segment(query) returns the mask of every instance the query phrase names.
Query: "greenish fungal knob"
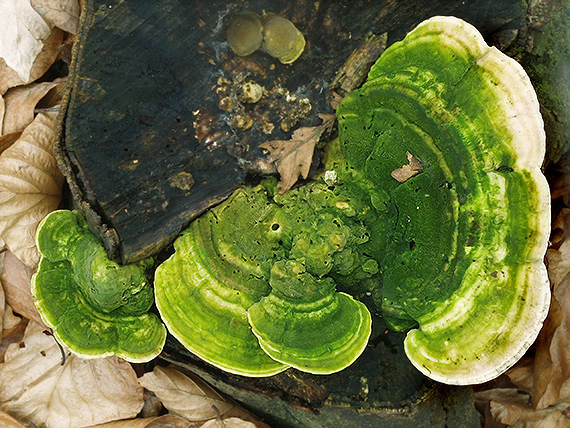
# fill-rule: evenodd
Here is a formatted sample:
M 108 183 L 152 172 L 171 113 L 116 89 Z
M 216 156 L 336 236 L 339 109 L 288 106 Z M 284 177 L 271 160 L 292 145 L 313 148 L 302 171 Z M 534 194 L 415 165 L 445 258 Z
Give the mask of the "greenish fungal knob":
M 262 24 L 258 15 L 250 12 L 248 13 L 237 14 L 232 16 L 225 30 L 225 35 L 230 45 L 230 47 L 238 56 L 245 56 L 249 55 L 261 47 L 263 37 L 262 32 Z
M 294 62 L 303 53 L 305 46 L 305 39 L 303 35 L 295 26 L 292 22 L 285 18 L 275 14 L 267 13 L 262 16 L 263 32 L 263 36 L 262 47 L 268 54 L 278 59 L 284 64 L 289 64 Z

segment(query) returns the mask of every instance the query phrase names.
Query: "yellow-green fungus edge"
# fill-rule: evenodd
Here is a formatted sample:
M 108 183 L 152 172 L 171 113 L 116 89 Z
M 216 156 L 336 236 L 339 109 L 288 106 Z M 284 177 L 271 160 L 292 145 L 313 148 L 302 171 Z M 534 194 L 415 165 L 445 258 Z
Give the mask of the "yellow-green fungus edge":
M 475 27 L 457 18 L 437 16 L 422 23 L 402 40 L 390 46 L 372 68 L 364 85 L 343 100 L 337 111 L 341 149 L 351 167 L 363 171 L 374 189 L 381 189 L 388 195 L 385 204 L 396 207 L 398 215 L 393 231 L 384 237 L 388 246 L 388 253 L 379 263 L 383 272 L 381 293 L 377 301 L 386 320 L 396 330 L 409 330 L 404 345 L 407 356 L 417 369 L 434 380 L 457 385 L 484 383 L 503 373 L 520 359 L 537 337 L 549 309 L 550 289 L 544 261 L 550 230 L 550 191 L 541 169 L 545 151 L 545 135 L 537 98 L 528 76 L 518 63 L 487 44 Z M 423 164 L 423 172 L 400 184 L 389 173 L 407 163 L 406 150 Z
M 83 358 L 102 358 L 110 356 L 118 356 L 130 362 L 147 362 L 160 355 L 166 339 L 166 329 L 157 316 L 149 311 L 153 302 L 152 287 L 145 274 L 146 263 L 120 265 L 108 259 L 103 246 L 90 231 L 82 213 L 78 211 L 58 210 L 47 215 L 39 224 L 36 235 L 37 246 L 42 255 L 37 271 L 32 278 L 31 289 L 34 300 L 43 322 L 51 329 L 58 342 L 76 355 Z

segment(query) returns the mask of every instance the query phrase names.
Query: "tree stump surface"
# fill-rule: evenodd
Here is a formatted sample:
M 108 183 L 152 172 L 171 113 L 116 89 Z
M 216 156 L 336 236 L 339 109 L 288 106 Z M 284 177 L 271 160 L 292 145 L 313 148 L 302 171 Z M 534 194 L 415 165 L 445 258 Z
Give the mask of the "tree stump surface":
M 186 0 L 86 0 L 83 4 L 82 22 L 77 36 L 70 76 L 70 89 L 65 99 L 59 143 L 56 152 L 74 195 L 92 227 L 103 240 L 111 256 L 127 263 L 142 259 L 165 247 L 197 215 L 225 198 L 243 182 L 249 171 L 258 169 L 266 157 L 258 145 L 269 140 L 288 139 L 296 127 L 320 124 L 317 114 L 330 112 L 328 85 L 352 52 L 363 43 L 369 33 L 388 35 L 388 44 L 400 39 L 413 27 L 426 18 L 438 14 L 454 15 L 467 19 L 485 33 L 497 36 L 514 31 L 524 20 L 523 2 L 514 0 L 449 2 L 383 1 L 263 1 L 259 0 L 232 2 L 218 0 L 190 2 Z M 301 58 L 286 66 L 260 50 L 247 57 L 239 57 L 232 52 L 224 36 L 224 23 L 233 14 L 246 11 L 277 13 L 291 20 L 305 36 L 307 44 Z M 243 103 L 230 111 L 220 109 L 221 98 L 228 92 L 240 92 L 240 82 L 252 80 L 265 88 L 266 96 L 256 104 Z M 243 130 L 243 121 L 251 120 L 252 126 Z

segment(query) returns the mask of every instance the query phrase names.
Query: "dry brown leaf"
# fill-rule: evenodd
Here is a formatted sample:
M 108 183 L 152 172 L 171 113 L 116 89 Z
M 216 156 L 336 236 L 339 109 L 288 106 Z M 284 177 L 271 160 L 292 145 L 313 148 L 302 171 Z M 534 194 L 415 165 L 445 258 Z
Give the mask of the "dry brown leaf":
M 4 362 L 4 357 L 7 350 L 10 345 L 14 343 L 20 343 L 23 339 L 26 328 L 29 322 L 29 320 L 24 317 L 15 329 L 7 331 L 3 331 L 2 341 L 0 345 L 0 363 Z
M 187 375 L 175 369 L 156 366 L 152 372 L 146 373 L 139 379 L 141 385 L 156 395 L 170 412 L 192 421 L 205 421 L 227 413 L 234 408 L 235 404 L 229 402 L 201 379 L 192 375 Z
M 53 129 L 57 112 L 44 112 L 38 114 L 33 123 L 28 126 L 17 141 L 0 155 L 0 235 L 6 243 L 9 249 L 29 267 L 35 268 L 39 260 L 39 253 L 35 246 L 35 234 L 38 223 L 50 212 L 57 208 L 61 199 L 61 190 L 64 179 L 58 168 L 53 152 L 54 133 Z
M 546 320 L 544 334 L 544 339 L 536 345 L 543 345 L 537 348 L 537 356 L 535 360 L 535 387 L 537 391 L 535 399 L 537 409 L 544 409 L 570 396 L 570 277 L 556 287 L 553 291 L 553 297 L 559 305 L 559 310 L 556 304 L 553 305 L 552 317 Z M 541 382 L 536 379 L 538 376 Z
M 30 322 L 22 343 L 10 345 L 5 356 L 5 362 L 0 365 L 0 409 L 25 423 L 33 423 L 40 428 L 75 428 L 135 417 L 143 406 L 143 391 L 137 381 L 135 372 L 127 362 L 115 357 L 100 359 L 86 360 L 70 355 L 67 350 L 61 350 L 52 336 L 45 333 L 43 327 Z M 62 352 L 66 354 L 65 363 L 62 358 Z
M 0 427 L 5 428 L 25 428 L 25 426 L 20 423 L 9 415 L 1 411 L 0 412 Z
M 45 42 L 41 52 L 38 55 L 32 66 L 28 80 L 23 80 L 18 73 L 8 66 L 4 60 L 0 57 L 0 95 L 2 95 L 10 88 L 26 84 L 34 81 L 43 76 L 56 60 L 59 54 L 59 49 L 62 44 L 64 32 L 58 28 L 54 28 L 51 34 Z
M 0 137 L 0 154 L 6 150 L 8 148 L 16 141 L 20 138 L 21 134 L 21 132 L 15 132 L 17 133 L 13 133 L 5 135 Z
M 0 135 L 1 137 L 2 133 L 1 131 L 3 127 L 3 123 L 5 114 L 5 101 L 1 93 L 0 96 Z M 0 148 L 4 145 L 0 144 Z M 3 150 L 0 150 L 0 154 L 1 152 Z
M 164 407 L 161 402 L 154 393 L 145 390 L 143 396 L 144 400 L 144 404 L 142 409 L 138 417 L 146 418 L 155 417 L 160 415 L 163 413 Z
M 71 34 L 76 34 L 78 30 L 80 9 L 78 0 L 31 0 L 32 7 L 46 20 L 50 22 L 55 26 Z
M 560 403 L 556 406 L 545 409 L 538 410 L 534 410 L 532 406 L 518 403 L 509 402 L 491 401 L 491 413 L 498 421 L 509 426 L 520 428 L 570 428 L 570 420 L 566 415 L 569 409 L 569 403 Z
M 135 419 L 119 421 L 95 425 L 88 428 L 193 428 L 199 426 L 179 416 L 169 414 L 164 416 L 141 419 Z
M 10 251 L 4 251 L 3 269 L 0 273 L 0 282 L 4 291 L 6 301 L 12 308 L 17 313 L 40 324 L 43 324 L 34 302 L 31 292 L 31 278 L 33 271 L 28 267 Z
M 45 41 L 50 36 L 52 26 L 47 23 L 32 7 L 29 0 L 5 0 L 0 3 L 0 57 L 4 58 L 7 65 L 17 72 L 21 79 L 25 81 L 29 80 L 30 72 L 36 58 L 41 51 Z
M 220 418 L 214 419 L 203 424 L 201 428 L 257 428 L 255 424 L 251 422 L 242 420 L 238 418 L 232 417 L 233 418 L 222 419 Z
M 2 135 L 23 131 L 27 126 L 33 122 L 35 115 L 36 104 L 53 88 L 62 82 L 45 82 L 43 83 L 34 83 L 24 86 L 19 86 L 11 89 L 4 95 L 5 109 L 5 114 L 2 129 Z
M 315 147 L 323 133 L 328 130 L 333 126 L 335 118 L 334 114 L 318 114 L 322 121 L 321 125 L 309 127 L 301 127 L 294 131 L 290 140 L 275 140 L 263 143 L 259 146 L 269 151 L 268 162 L 274 162 L 280 175 L 280 181 L 278 186 L 280 189 L 280 193 L 284 193 L 294 185 L 301 175 L 304 180 L 308 177 L 313 157 Z
M 424 168 L 420 161 L 408 151 L 406 151 L 406 155 L 408 160 L 408 164 L 396 169 L 391 172 L 391 176 L 399 182 L 402 183 L 406 181 L 412 177 L 422 172 Z

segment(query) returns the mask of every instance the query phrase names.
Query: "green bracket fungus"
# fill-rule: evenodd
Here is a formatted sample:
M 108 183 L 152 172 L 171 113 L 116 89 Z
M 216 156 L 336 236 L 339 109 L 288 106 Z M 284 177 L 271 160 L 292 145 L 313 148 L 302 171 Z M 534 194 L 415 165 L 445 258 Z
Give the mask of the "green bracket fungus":
M 38 270 L 32 281 L 32 292 L 36 305 L 45 324 L 52 329 L 57 340 L 75 354 L 85 358 L 92 358 L 116 355 L 132 362 L 142 362 L 151 360 L 161 352 L 166 338 L 166 329 L 157 316 L 149 312 L 153 299 L 152 288 L 146 277 L 144 263 L 121 266 L 109 260 L 102 245 L 90 231 L 82 214 L 77 211 L 53 211 L 40 223 L 37 233 L 37 245 L 42 255 Z
M 548 279 L 543 261 L 550 231 L 550 196 L 547 182 L 540 170 L 545 150 L 545 136 L 537 99 L 527 75 L 519 64 L 486 44 L 478 31 L 462 20 L 451 17 L 435 17 L 417 26 L 404 40 L 390 46 L 372 68 L 364 85 L 344 99 L 337 110 L 341 149 L 351 167 L 362 172 L 369 182 L 369 188 L 385 192 L 387 205 L 397 214 L 389 219 L 393 225 L 383 237 L 386 251 L 378 260 L 382 275 L 376 301 L 389 325 L 398 330 L 410 329 L 405 341 L 405 350 L 411 362 L 430 378 L 449 384 L 468 384 L 485 382 L 504 372 L 523 355 L 535 339 L 547 314 L 550 298 Z M 391 173 L 406 164 L 406 152 L 417 158 L 423 168 L 417 174 L 401 181 L 392 178 Z
M 330 278 L 318 278 L 307 272 L 301 262 L 294 260 L 282 260 L 275 263 L 271 270 L 270 284 L 273 290 L 269 295 L 248 309 L 248 318 L 253 330 L 263 350 L 275 360 L 288 364 L 300 370 L 316 374 L 329 374 L 351 365 L 366 347 L 371 329 L 371 317 L 366 306 L 344 293 L 336 293 L 334 281 Z
M 371 280 L 378 272 L 376 262 L 362 252 L 371 244 L 361 221 L 375 213 L 350 194 L 359 191 L 348 186 L 331 189 L 323 182 L 317 182 L 281 195 L 277 194 L 276 181 L 269 181 L 257 187 L 238 189 L 229 199 L 192 223 L 175 244 L 175 254 L 158 268 L 155 274 L 155 291 L 157 306 L 170 332 L 188 349 L 213 365 L 233 373 L 248 376 L 265 376 L 277 373 L 291 366 L 313 373 L 332 373 L 347 367 L 363 352 L 371 331 L 371 317 L 365 306 L 346 294 L 335 292 L 335 285 L 352 278 Z

